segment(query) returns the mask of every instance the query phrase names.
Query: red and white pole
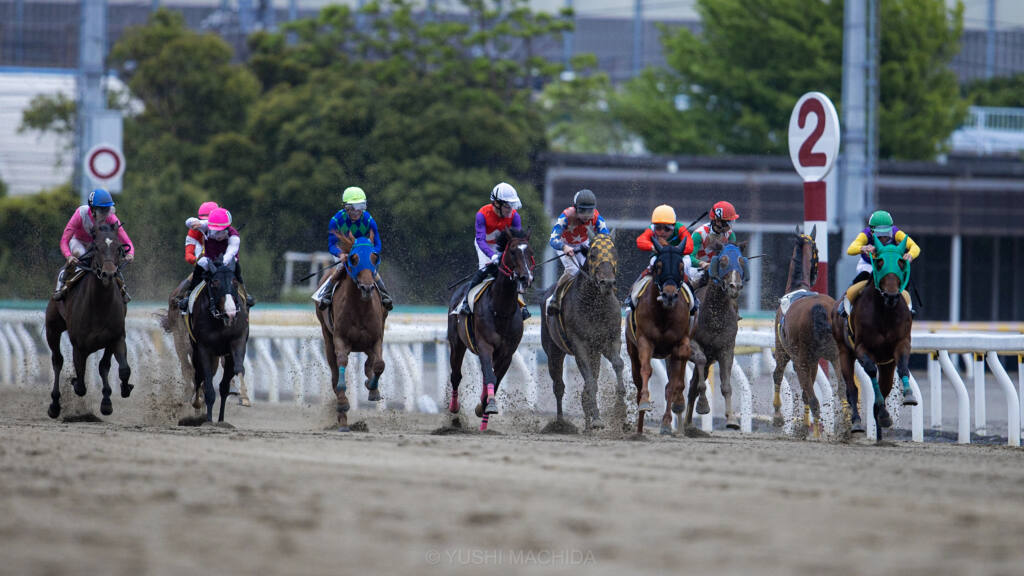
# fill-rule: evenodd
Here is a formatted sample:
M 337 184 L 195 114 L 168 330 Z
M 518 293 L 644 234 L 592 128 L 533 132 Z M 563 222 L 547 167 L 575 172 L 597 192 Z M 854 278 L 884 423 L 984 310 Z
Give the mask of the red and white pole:
M 790 156 L 795 169 L 804 181 L 804 233 L 811 234 L 814 230 L 819 259 L 817 280 L 813 288 L 818 293 L 828 293 L 828 245 L 827 188 L 825 180 L 838 156 L 840 140 L 839 122 L 835 107 L 827 96 L 819 92 L 808 92 L 799 99 L 791 115 L 788 135 Z

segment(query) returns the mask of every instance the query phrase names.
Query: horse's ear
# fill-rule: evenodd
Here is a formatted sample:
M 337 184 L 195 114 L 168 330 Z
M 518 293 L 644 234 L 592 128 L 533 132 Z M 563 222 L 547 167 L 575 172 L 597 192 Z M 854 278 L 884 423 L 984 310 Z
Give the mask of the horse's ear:
M 800 225 L 796 225 L 795 230 L 795 234 L 798 238 L 802 236 L 803 232 Z
M 739 242 L 735 245 L 739 248 L 741 252 L 745 251 L 749 243 L 749 241 L 745 240 L 746 241 Z
M 880 252 L 882 250 L 883 246 L 876 236 L 872 235 L 873 244 L 874 244 L 876 250 Z
M 816 240 L 817 225 L 813 225 L 811 231 L 810 236 L 812 240 Z
M 899 242 L 898 247 L 901 251 L 905 251 L 909 236 L 905 235 L 904 234 L 904 238 Z

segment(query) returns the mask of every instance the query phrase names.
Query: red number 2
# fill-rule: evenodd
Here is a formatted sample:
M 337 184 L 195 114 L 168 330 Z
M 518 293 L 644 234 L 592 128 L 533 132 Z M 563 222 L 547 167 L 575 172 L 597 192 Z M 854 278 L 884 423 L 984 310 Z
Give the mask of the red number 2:
M 812 151 L 825 129 L 825 112 L 821 101 L 815 98 L 809 98 L 804 102 L 799 111 L 798 124 L 801 129 L 805 127 L 807 116 L 812 113 L 816 115 L 817 119 L 816 126 L 799 150 L 798 158 L 802 167 L 822 167 L 826 165 L 826 154 Z

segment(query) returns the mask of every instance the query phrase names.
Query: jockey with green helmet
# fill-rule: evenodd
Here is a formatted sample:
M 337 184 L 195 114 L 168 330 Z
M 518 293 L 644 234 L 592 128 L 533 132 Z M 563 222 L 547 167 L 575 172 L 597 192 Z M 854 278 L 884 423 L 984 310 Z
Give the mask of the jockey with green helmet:
M 343 267 L 348 255 L 339 244 L 339 236 L 351 238 L 370 238 L 374 246 L 373 252 L 379 256 L 382 249 L 381 239 L 376 222 L 367 210 L 367 196 L 361 187 L 351 186 L 344 190 L 342 195 L 343 207 L 331 219 L 328 226 L 328 250 Z M 338 267 L 335 271 L 320 287 L 312 297 L 322 310 L 330 307 L 333 295 L 333 287 L 340 278 L 342 267 Z M 382 299 L 382 304 L 386 310 L 392 310 L 393 302 L 378 272 L 375 276 L 375 282 Z
M 894 225 L 893 218 L 889 212 L 879 210 L 872 213 L 868 220 L 868 224 L 857 236 L 847 249 L 847 255 L 859 255 L 856 269 L 858 273 L 844 295 L 839 313 L 843 316 L 848 316 L 852 308 L 852 303 L 868 281 L 872 280 L 872 264 L 870 255 L 875 251 L 874 242 L 876 238 L 882 245 L 898 244 L 906 239 L 906 251 L 903 256 L 904 261 L 911 262 L 920 255 L 920 247 L 904 232 Z M 903 296 L 912 312 L 914 312 L 909 294 L 903 290 Z

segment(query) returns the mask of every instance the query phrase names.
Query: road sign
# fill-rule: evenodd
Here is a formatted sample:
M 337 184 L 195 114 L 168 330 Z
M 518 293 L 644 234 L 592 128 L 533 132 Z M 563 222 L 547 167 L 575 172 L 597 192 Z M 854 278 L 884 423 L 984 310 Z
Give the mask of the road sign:
M 85 155 L 83 169 L 90 179 L 97 185 L 102 185 L 120 179 L 125 169 L 125 162 L 123 154 L 119 148 L 108 144 L 98 144 L 90 149 Z
M 815 182 L 823 180 L 831 170 L 838 155 L 840 144 L 840 128 L 838 116 L 834 106 L 828 97 L 820 92 L 808 92 L 801 97 L 794 108 L 790 118 L 788 134 L 790 156 L 796 170 L 805 182 Z

